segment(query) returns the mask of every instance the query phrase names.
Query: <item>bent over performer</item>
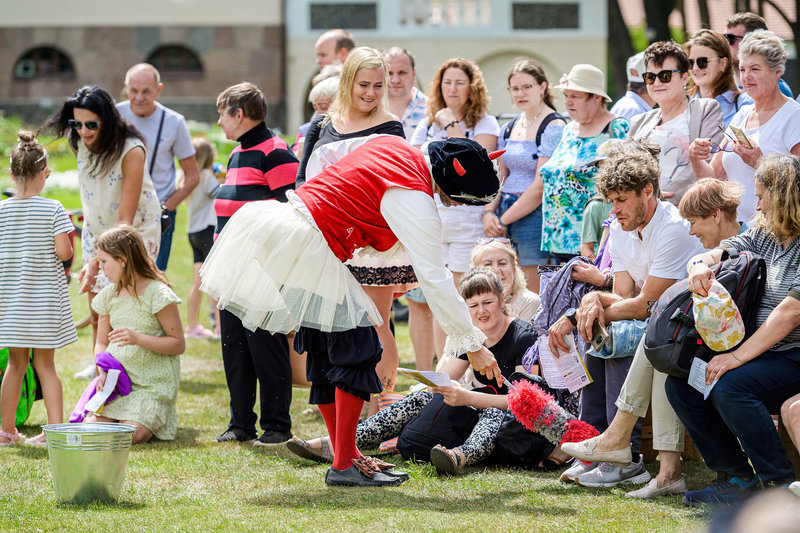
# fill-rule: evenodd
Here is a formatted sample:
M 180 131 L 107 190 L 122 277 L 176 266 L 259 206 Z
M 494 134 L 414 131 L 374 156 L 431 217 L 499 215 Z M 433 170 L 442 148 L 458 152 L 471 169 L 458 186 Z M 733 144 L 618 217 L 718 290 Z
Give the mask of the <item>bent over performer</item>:
M 324 479 L 328 485 L 365 486 L 397 485 L 408 478 L 407 474 L 391 470 L 391 465 L 362 455 L 355 444 L 356 429 L 363 402 L 383 388 L 375 369 L 383 351 L 373 325 L 383 323 L 375 306 L 344 264 L 358 248 L 389 254 L 405 249 L 433 312 L 448 335 L 444 354 L 455 357 L 466 352 L 474 369 L 501 383 L 502 379 L 496 360 L 483 345 L 486 336 L 472 324 L 465 304 L 457 292 L 450 273 L 444 266 L 441 250 L 441 225 L 432 194 L 438 193 L 443 203 L 483 205 L 494 199 L 500 186 L 491 160 L 503 152 L 488 153 L 475 141 L 460 138 L 427 143 L 420 151 L 396 136 L 374 136 L 294 192 L 288 191 L 289 203 L 250 202 L 234 214 L 220 235 L 202 269 L 202 289 L 219 301 L 219 307 L 237 315 L 246 327 L 286 333 L 299 327 L 294 343 L 298 353 L 307 352 L 307 379 L 312 382 L 309 402 L 318 405 L 333 443 L 335 460 Z

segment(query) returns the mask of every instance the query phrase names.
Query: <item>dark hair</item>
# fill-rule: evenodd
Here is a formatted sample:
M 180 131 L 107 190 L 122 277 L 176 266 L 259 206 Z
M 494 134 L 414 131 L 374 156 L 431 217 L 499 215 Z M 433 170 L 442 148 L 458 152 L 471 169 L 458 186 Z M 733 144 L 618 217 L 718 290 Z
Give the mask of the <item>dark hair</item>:
M 663 66 L 664 62 L 670 57 L 674 57 L 678 63 L 677 67 L 683 74 L 689 71 L 689 63 L 687 55 L 681 46 L 674 41 L 662 41 L 656 42 L 647 47 L 644 53 L 644 58 L 645 64 L 650 63 L 657 65 Z
M 74 119 L 74 109 L 85 109 L 97 115 L 100 121 L 99 136 L 90 151 L 90 166 L 88 170 L 92 174 L 102 174 L 108 172 L 114 164 L 123 154 L 123 150 L 127 139 L 132 137 L 144 142 L 143 135 L 120 115 L 111 96 L 103 89 L 94 85 L 87 85 L 77 90 L 73 95 L 63 102 L 57 111 L 46 120 L 43 129 L 54 132 L 57 138 L 67 136 L 70 145 L 74 150 L 78 150 L 79 133 L 69 127 L 69 120 Z
M 501 303 L 504 301 L 503 292 L 503 285 L 498 275 L 492 270 L 481 268 L 470 268 L 462 277 L 459 283 L 459 292 L 463 299 L 466 300 L 476 295 L 483 294 L 489 292 L 497 296 Z
M 158 280 L 172 287 L 163 273 L 157 267 L 154 260 L 147 254 L 145 245 L 137 229 L 127 224 L 121 224 L 104 232 L 97 238 L 94 247 L 106 253 L 116 260 L 125 262 L 122 272 L 121 278 L 116 287 L 117 295 L 124 288 L 130 288 L 132 294 L 138 297 L 136 283 L 136 274 L 148 279 Z
M 720 73 L 718 77 L 714 82 L 712 90 L 712 97 L 715 97 L 729 90 L 733 90 L 735 95 L 741 93 L 734 79 L 733 63 L 733 59 L 731 51 L 727 41 L 723 35 L 717 32 L 706 29 L 701 29 L 696 32 L 688 42 L 684 45 L 688 55 L 693 46 L 701 46 L 706 47 L 712 50 L 721 58 L 726 58 L 726 66 Z M 693 96 L 699 92 L 699 88 L 690 76 L 689 83 L 686 90 L 689 96 Z
M 738 12 L 729 17 L 726 22 L 726 28 L 731 28 L 740 25 L 744 25 L 746 33 L 749 33 L 758 29 L 767 30 L 768 28 L 767 24 L 764 18 L 752 12 Z
M 521 73 L 525 73 L 533 77 L 539 85 L 546 84 L 542 97 L 545 104 L 549 107 L 554 109 L 555 105 L 553 100 L 553 96 L 545 73 L 541 65 L 530 59 L 524 58 L 520 58 L 515 61 L 510 70 L 507 79 L 507 83 L 510 84 L 510 80 L 513 75 Z
M 10 170 L 20 190 L 24 189 L 24 184 L 47 166 L 47 154 L 42 145 L 38 142 L 33 133 L 29 131 L 22 130 L 18 132 L 18 139 L 19 143 L 13 147 L 10 162 Z
M 446 107 L 441 88 L 442 80 L 447 69 L 454 68 L 462 70 L 469 79 L 469 88 L 467 101 L 462 112 L 462 119 L 470 129 L 474 127 L 477 123 L 487 112 L 490 98 L 480 68 L 472 61 L 462 58 L 451 58 L 444 62 L 435 73 L 430 91 L 428 95 L 428 101 L 426 109 L 426 114 L 429 124 L 433 124 L 436 113 Z
M 266 120 L 267 110 L 267 102 L 261 90 L 253 84 L 248 82 L 243 82 L 227 88 L 218 96 L 216 104 L 219 112 L 224 112 L 232 116 L 235 114 L 237 109 L 241 109 L 245 117 L 251 120 L 260 122 Z

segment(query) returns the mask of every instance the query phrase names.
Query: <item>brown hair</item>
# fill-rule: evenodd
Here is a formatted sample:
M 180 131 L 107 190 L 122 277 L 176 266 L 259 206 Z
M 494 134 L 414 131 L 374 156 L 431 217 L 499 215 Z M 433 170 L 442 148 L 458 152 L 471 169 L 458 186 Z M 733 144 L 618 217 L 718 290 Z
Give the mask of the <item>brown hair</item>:
M 726 59 L 726 66 L 719 74 L 716 80 L 714 80 L 712 90 L 712 98 L 731 90 L 737 95 L 742 92 L 737 86 L 734 78 L 733 61 L 732 53 L 725 37 L 720 33 L 707 29 L 701 29 L 696 32 L 689 41 L 685 43 L 686 54 L 689 55 L 693 46 L 702 46 L 711 49 L 718 57 Z M 690 74 L 689 81 L 686 90 L 687 94 L 692 97 L 700 91 Z
M 624 192 L 631 191 L 639 195 L 648 184 L 652 184 L 654 197 L 658 199 L 660 195 L 659 182 L 661 173 L 657 155 L 661 150 L 641 139 L 626 139 L 609 146 L 607 157 L 600 166 L 596 180 L 597 189 L 606 199 L 613 192 Z
M 95 243 L 95 248 L 106 253 L 116 260 L 124 262 L 121 278 L 116 287 L 117 296 L 123 288 L 128 288 L 132 294 L 138 298 L 136 283 L 136 274 L 149 279 L 161 281 L 171 287 L 170 283 L 164 275 L 157 267 L 153 259 L 148 255 L 143 241 L 136 228 L 128 224 L 121 224 L 102 233 Z
M 544 102 L 548 107 L 555 108 L 553 97 L 547 78 L 541 65 L 531 59 L 523 58 L 517 58 L 511 68 L 507 78 L 507 82 L 510 86 L 510 80 L 513 75 L 521 73 L 525 73 L 533 77 L 539 85 L 546 84 L 542 97 Z
M 675 58 L 677 62 L 677 67 L 683 74 L 689 71 L 689 63 L 687 55 L 683 48 L 673 40 L 668 41 L 661 41 L 653 43 L 646 48 L 644 52 L 644 58 L 645 64 L 652 63 L 655 65 L 663 66 L 664 62 L 671 57 Z
M 746 33 L 748 33 L 759 29 L 766 30 L 768 29 L 767 23 L 763 17 L 751 12 L 738 12 L 729 17 L 726 22 L 726 28 L 731 28 L 740 25 L 744 25 Z
M 230 115 L 234 115 L 237 109 L 241 109 L 245 117 L 258 122 L 266 120 L 267 111 L 267 102 L 261 90 L 253 84 L 248 82 L 244 82 L 227 88 L 218 96 L 216 104 L 219 112 L 224 112 Z
M 503 291 L 503 285 L 498 275 L 493 270 L 482 268 L 470 268 L 462 277 L 459 284 L 459 292 L 462 298 L 466 300 L 474 296 L 490 292 L 497 296 L 502 304 L 504 302 Z
M 719 180 L 715 178 L 701 178 L 689 188 L 681 199 L 679 206 L 680 213 L 683 218 L 694 217 L 705 218 L 712 215 L 717 209 L 721 210 L 730 221 L 737 221 L 737 211 L 743 191 L 742 186 L 735 182 Z
M 195 156 L 198 165 L 201 170 L 204 170 L 212 167 L 217 154 L 216 146 L 206 138 L 202 137 L 192 138 L 192 144 L 196 151 Z
M 37 140 L 32 132 L 24 130 L 18 131 L 18 143 L 12 150 L 10 161 L 10 171 L 18 185 L 18 189 L 23 189 L 28 180 L 34 177 L 47 166 L 47 154 L 44 148 Z
M 763 185 L 770 195 L 769 213 L 763 213 L 757 222 L 757 226 L 769 232 L 780 241 L 800 235 L 800 157 L 790 154 L 771 154 L 763 157 L 755 172 L 755 180 Z
M 435 116 L 438 111 L 446 107 L 441 88 L 442 80 L 445 72 L 450 68 L 457 68 L 463 71 L 468 77 L 470 84 L 468 96 L 463 113 L 462 119 L 470 129 L 474 127 L 477 123 L 487 112 L 490 98 L 480 68 L 470 60 L 462 58 L 451 58 L 444 62 L 435 73 L 430 91 L 428 95 L 428 101 L 426 109 L 426 116 L 430 125 L 433 125 Z

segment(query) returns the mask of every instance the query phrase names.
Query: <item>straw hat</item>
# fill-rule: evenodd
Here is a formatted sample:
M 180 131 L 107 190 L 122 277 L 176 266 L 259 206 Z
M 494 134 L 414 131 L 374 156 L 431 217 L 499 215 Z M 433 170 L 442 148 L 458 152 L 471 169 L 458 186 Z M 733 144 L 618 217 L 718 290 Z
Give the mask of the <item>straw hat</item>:
M 595 66 L 588 64 L 577 64 L 573 66 L 568 74 L 561 77 L 559 85 L 555 85 L 554 89 L 579 91 L 602 96 L 606 101 L 612 101 L 605 91 L 605 76 L 603 72 Z

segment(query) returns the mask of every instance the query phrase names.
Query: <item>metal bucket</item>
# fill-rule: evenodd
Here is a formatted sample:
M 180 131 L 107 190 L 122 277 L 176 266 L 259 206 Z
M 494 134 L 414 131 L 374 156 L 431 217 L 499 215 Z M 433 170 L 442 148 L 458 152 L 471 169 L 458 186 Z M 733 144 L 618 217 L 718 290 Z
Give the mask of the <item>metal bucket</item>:
M 63 502 L 113 501 L 119 497 L 135 426 L 117 423 L 80 423 L 78 424 L 52 424 L 42 426 L 45 434 L 56 494 L 59 500 Z

